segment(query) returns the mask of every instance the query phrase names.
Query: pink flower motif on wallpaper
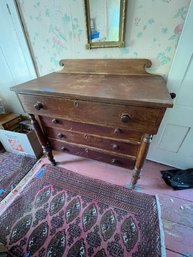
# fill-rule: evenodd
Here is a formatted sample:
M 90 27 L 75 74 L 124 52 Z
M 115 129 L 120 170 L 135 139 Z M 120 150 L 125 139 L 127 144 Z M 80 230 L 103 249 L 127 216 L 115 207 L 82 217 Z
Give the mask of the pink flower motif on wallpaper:
M 77 35 L 74 35 L 74 36 L 75 41 L 77 36 L 78 42 L 81 42 L 81 38 L 82 30 L 79 30 L 77 33 Z
M 54 29 L 55 27 L 55 31 L 60 32 L 61 32 L 59 27 L 55 26 Z
M 174 32 L 176 34 L 180 34 L 183 28 L 183 23 L 181 24 L 179 24 L 175 27 Z
M 58 46 L 63 47 L 63 42 L 56 37 L 52 37 L 54 38 L 52 40 L 54 44 Z
M 134 22 L 136 26 L 138 26 L 141 20 L 141 18 L 137 17 L 135 17 Z

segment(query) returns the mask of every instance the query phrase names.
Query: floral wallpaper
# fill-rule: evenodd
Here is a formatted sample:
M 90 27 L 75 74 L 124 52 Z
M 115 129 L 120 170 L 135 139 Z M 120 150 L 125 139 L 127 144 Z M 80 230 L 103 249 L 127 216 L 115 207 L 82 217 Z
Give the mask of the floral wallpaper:
M 34 58 L 38 68 L 40 76 L 62 68 L 58 66 L 59 59 L 64 59 L 77 58 L 81 59 L 88 58 L 148 58 L 152 60 L 153 64 L 150 72 L 166 76 L 168 74 L 170 67 L 187 12 L 190 0 L 128 0 L 126 34 L 126 46 L 122 48 L 94 49 L 90 50 L 85 49 L 86 41 L 86 30 L 84 8 L 84 4 L 83 0 L 30 0 L 17 0 L 21 10 L 24 22 L 34 54 Z

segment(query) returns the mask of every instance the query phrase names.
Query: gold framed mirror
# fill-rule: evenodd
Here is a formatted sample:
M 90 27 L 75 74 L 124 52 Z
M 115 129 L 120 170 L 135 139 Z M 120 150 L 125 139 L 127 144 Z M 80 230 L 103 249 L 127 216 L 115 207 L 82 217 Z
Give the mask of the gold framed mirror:
M 89 49 L 97 48 L 118 47 L 124 47 L 125 29 L 126 16 L 127 0 L 84 0 L 85 8 L 86 23 L 87 35 L 87 41 L 86 48 Z

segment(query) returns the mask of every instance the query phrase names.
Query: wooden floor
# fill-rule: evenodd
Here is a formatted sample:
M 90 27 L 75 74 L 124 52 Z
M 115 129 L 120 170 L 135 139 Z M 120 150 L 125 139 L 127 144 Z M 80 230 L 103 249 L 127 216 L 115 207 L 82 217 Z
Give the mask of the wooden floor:
M 162 213 L 162 218 L 164 226 L 166 251 L 168 257 L 193 257 L 193 189 L 175 191 L 171 188 L 167 186 L 161 178 L 160 170 L 167 170 L 169 167 L 149 161 L 146 161 L 144 167 L 143 172 L 136 188 L 136 191 L 138 191 L 159 196 Z M 121 185 L 126 187 L 130 187 L 131 172 L 125 169 L 91 160 L 86 159 L 79 157 L 55 152 L 55 156 L 59 166 L 91 177 L 101 179 L 111 183 Z M 13 200 L 14 192 L 13 195 L 8 196 L 5 201 L 0 204 L 1 211 L 11 199 Z M 18 187 L 16 193 L 20 187 L 24 185 L 31 175 L 30 173 L 27 176 Z M 36 168 L 37 169 L 45 163 L 48 163 L 47 159 L 43 158 L 39 163 Z

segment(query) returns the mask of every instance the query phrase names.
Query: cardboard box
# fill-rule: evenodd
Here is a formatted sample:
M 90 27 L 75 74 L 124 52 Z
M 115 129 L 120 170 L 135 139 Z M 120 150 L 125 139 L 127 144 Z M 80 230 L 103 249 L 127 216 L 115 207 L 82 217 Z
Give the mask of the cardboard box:
M 24 155 L 33 157 L 38 158 L 42 155 L 42 148 L 34 131 L 32 130 L 27 133 L 21 133 L 5 130 L 0 130 L 0 140 L 6 151 L 10 152 Z

